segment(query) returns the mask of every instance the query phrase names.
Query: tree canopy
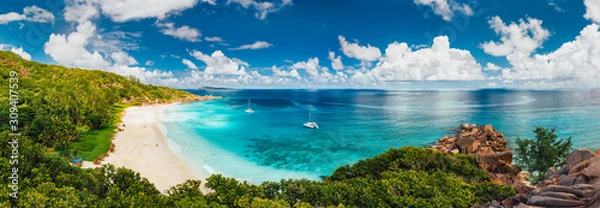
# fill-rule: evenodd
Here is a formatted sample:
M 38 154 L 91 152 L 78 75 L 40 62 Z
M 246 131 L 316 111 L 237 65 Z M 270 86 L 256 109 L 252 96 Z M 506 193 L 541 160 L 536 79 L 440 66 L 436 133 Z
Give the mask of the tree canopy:
M 83 145 L 72 146 L 83 138 L 106 132 L 113 132 L 116 124 L 119 120 L 118 112 L 127 106 L 158 102 L 167 102 L 190 96 L 196 96 L 185 91 L 139 83 L 139 79 L 132 77 L 124 77 L 113 73 L 96 70 L 88 70 L 43 64 L 26 60 L 11 52 L 0 51 L 0 91 L 8 93 L 10 73 L 13 71 L 18 73 L 18 88 L 19 98 L 17 106 L 20 131 L 37 142 L 60 151 L 68 153 L 72 149 L 79 151 L 92 150 L 98 145 L 103 145 L 102 151 L 106 153 L 110 144 L 110 135 L 106 133 L 102 134 L 104 141 L 100 143 L 93 143 L 87 146 Z M 9 118 L 9 96 L 0 96 L 0 118 Z M 1 122 L 0 131 L 9 130 L 9 122 Z M 94 136 L 94 140 L 100 139 Z M 87 158 L 91 160 L 96 158 Z
M 514 150 L 517 156 L 515 162 L 526 170 L 530 172 L 532 183 L 536 184 L 545 179 L 545 174 L 550 167 L 555 167 L 564 166 L 566 158 L 570 152 L 572 145 L 571 137 L 565 140 L 563 139 L 558 139 L 554 128 L 550 130 L 541 127 L 537 127 L 535 130 L 536 135 L 534 139 L 529 139 L 517 137 L 516 142 L 517 147 Z

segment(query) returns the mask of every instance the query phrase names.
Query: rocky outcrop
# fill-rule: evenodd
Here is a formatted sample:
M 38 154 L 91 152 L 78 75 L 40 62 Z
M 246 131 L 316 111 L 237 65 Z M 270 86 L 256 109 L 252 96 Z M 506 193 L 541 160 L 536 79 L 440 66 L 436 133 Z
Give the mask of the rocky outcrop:
M 524 204 L 527 203 L 528 199 L 528 196 L 524 194 L 518 194 L 516 195 L 508 198 L 502 201 L 502 202 L 503 207 L 514 207 L 520 204 Z
M 523 203 L 530 206 L 549 207 L 575 207 L 596 208 L 600 207 L 600 158 L 599 149 L 594 152 L 587 149 L 579 149 L 572 152 L 567 158 L 566 165 L 558 170 L 551 168 L 547 172 L 545 181 L 539 183 L 537 187 L 530 194 L 527 202 Z
M 517 171 L 517 167 L 512 164 L 512 160 L 513 154 L 509 151 L 501 151 L 503 152 L 480 153 L 472 153 L 476 156 L 478 165 L 483 169 L 491 173 L 500 173 L 504 174 L 511 173 Z
M 433 148 L 439 151 L 447 153 L 458 150 L 459 153 L 467 154 L 482 153 L 491 153 L 505 151 L 509 149 L 509 148 L 505 146 L 507 142 L 502 133 L 496 131 L 491 125 L 479 126 L 472 124 L 462 124 L 458 132 L 458 136 L 455 135 L 442 137 Z
M 565 166 L 557 170 L 556 168 L 550 168 L 547 172 L 545 181 L 539 183 L 537 187 L 527 196 L 520 193 L 501 202 L 504 207 L 532 208 L 551 207 L 559 208 L 564 207 L 595 208 L 600 208 L 600 156 L 600 148 L 593 152 L 587 149 L 579 149 L 573 151 L 567 158 Z M 495 206 L 486 206 L 490 208 Z
M 577 200 L 573 200 L 554 197 L 542 196 L 533 196 L 528 200 L 528 204 L 531 205 L 547 207 L 580 207 L 584 205 L 585 203 L 581 201 Z
M 513 157 L 512 153 L 506 145 L 507 141 L 502 133 L 495 130 L 492 125 L 478 126 L 474 124 L 462 124 L 460 128 L 457 132 L 458 136 L 453 135 L 442 137 L 432 148 L 445 153 L 456 154 L 461 153 L 474 155 L 477 159 L 478 166 L 490 173 L 491 181 L 514 187 L 518 193 L 526 195 L 534 188 L 522 182 L 523 178 L 520 175 L 521 169 L 512 164 Z
M 472 124 L 463 124 L 457 132 L 458 136 L 454 135 L 442 137 L 432 148 L 445 153 L 456 154 L 460 153 L 474 155 L 477 159 L 477 164 L 484 170 L 489 171 L 491 181 L 514 187 L 518 194 L 499 202 L 495 201 L 477 207 L 516 207 L 525 208 L 558 207 L 600 208 L 600 149 L 593 151 L 586 149 L 577 149 L 568 155 L 565 166 L 559 169 L 551 168 L 547 171 L 546 180 L 540 183 L 534 188 L 524 183 L 521 174 L 521 170 L 512 163 L 513 156 L 506 144 L 506 140 L 501 132 L 497 132 L 491 125 L 479 126 Z
M 569 155 L 566 160 L 566 163 L 567 167 L 572 167 L 576 166 L 579 162 L 585 161 L 588 159 L 599 156 L 595 153 L 588 149 L 578 149 L 569 154 Z

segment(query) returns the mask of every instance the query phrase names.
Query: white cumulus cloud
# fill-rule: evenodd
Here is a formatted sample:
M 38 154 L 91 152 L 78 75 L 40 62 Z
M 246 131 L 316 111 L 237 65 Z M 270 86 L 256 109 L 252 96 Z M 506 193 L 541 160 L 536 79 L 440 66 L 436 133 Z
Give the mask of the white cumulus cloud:
M 573 41 L 565 43 L 558 49 L 548 54 L 536 54 L 532 56 L 520 54 L 512 54 L 507 56 L 507 59 L 513 68 L 504 69 L 502 75 L 504 79 L 515 80 L 536 80 L 565 83 L 570 86 L 582 86 L 586 87 L 593 86 L 600 86 L 600 58 L 600 26 L 597 24 L 591 24 L 584 28 L 580 33 Z
M 273 46 L 273 45 L 267 42 L 263 41 L 256 41 L 255 43 L 244 45 L 241 46 L 236 48 L 230 48 L 230 50 L 249 50 L 247 49 L 254 50 L 268 48 Z
M 544 54 L 538 54 L 532 53 L 549 35 L 547 31 L 541 27 L 541 21 L 533 19 L 528 19 L 529 24 L 522 20 L 520 24 L 512 23 L 507 27 L 498 17 L 497 20 L 489 21 L 495 31 L 505 31 L 500 33 L 502 41 L 511 40 L 515 50 L 508 50 L 505 52 L 497 54 L 505 56 L 511 67 L 502 69 L 502 73 L 499 78 L 505 83 L 512 83 L 517 79 L 526 86 L 541 87 L 600 87 L 600 58 L 600 27 L 597 23 L 593 23 L 585 27 L 576 38 L 572 41 L 564 43 L 557 49 L 551 52 Z M 597 16 L 598 7 L 600 4 L 596 1 L 586 1 L 587 11 L 585 17 L 593 21 L 598 21 Z M 525 39 L 525 41 L 512 41 L 516 39 Z M 507 35 L 509 30 L 511 34 L 517 35 Z M 518 44 L 525 44 L 524 48 Z
M 584 0 L 584 4 L 586 5 L 586 12 L 584 16 L 584 17 L 593 21 L 596 23 L 600 24 L 600 1 L 596 0 Z
M 297 62 L 291 66 L 291 69 L 296 70 L 305 70 L 306 74 L 309 76 L 309 80 L 313 82 L 320 83 L 345 83 L 348 79 L 347 75 L 340 71 L 337 71 L 334 75 L 330 72 L 329 68 L 325 67 L 319 65 L 319 60 L 316 56 L 312 58 L 310 58 L 306 61 Z
M 313 77 L 318 77 L 319 73 L 320 66 L 319 65 L 319 59 L 316 57 L 312 58 L 309 58 L 308 61 L 304 61 L 295 63 L 292 67 L 294 69 L 304 69 L 309 76 L 315 78 Z
M 25 7 L 22 14 L 16 13 L 17 12 L 12 12 L 5 14 L 0 14 L 0 24 L 6 24 L 10 22 L 17 21 L 25 21 L 45 23 L 54 23 L 55 17 L 52 13 L 48 11 L 37 6 L 33 5 L 34 6 Z
M 340 70 L 344 69 L 344 66 L 341 59 L 341 56 L 335 56 L 335 52 L 331 52 L 331 50 L 328 55 L 328 59 L 331 61 L 332 67 L 335 70 Z
M 63 14 L 66 21 L 71 22 L 79 22 L 79 23 L 99 17 L 99 13 L 98 9 L 93 1 L 86 1 L 66 0 L 68 5 L 64 10 Z
M 475 80 L 484 79 L 481 69 L 481 65 L 477 63 L 469 51 L 460 49 L 450 48 L 450 44 L 447 36 L 438 36 L 433 41 L 433 45 L 429 48 L 422 48 L 414 50 L 405 43 L 401 43 L 395 42 L 388 45 L 385 54 L 371 71 L 365 75 L 372 75 L 375 80 L 384 81 L 446 81 L 450 80 L 454 81 Z
M 302 78 L 296 69 L 289 70 L 291 71 L 286 71 L 282 69 L 281 69 L 274 65 L 274 66 L 271 67 L 272 73 L 273 71 L 273 76 L 278 77 L 291 77 L 295 78 L 299 80 Z
M 94 24 L 90 21 L 85 21 L 77 26 L 75 31 L 67 35 L 63 34 L 51 34 L 48 41 L 45 43 L 44 48 L 45 53 L 49 55 L 60 64 L 67 66 L 100 69 L 111 65 L 98 51 L 89 52 L 86 48 L 91 37 L 95 34 L 96 28 Z
M 103 14 L 107 16 L 116 22 L 123 22 L 148 18 L 152 18 L 163 19 L 170 15 L 178 14 L 182 11 L 193 7 L 197 4 L 198 0 L 177 0 L 173 1 L 163 0 L 97 0 L 98 4 L 99 4 Z
M 465 4 L 460 4 L 452 0 L 414 0 L 414 3 L 418 5 L 422 5 L 426 6 L 431 7 L 434 13 L 441 16 L 446 21 L 451 21 L 456 12 L 460 12 L 467 16 L 473 15 L 473 12 L 469 5 Z
M 547 40 L 550 35 L 550 32 L 542 27 L 542 21 L 534 18 L 527 18 L 526 20 L 520 19 L 518 24 L 513 22 L 508 25 L 506 25 L 500 17 L 496 16 L 489 21 L 489 23 L 496 34 L 500 35 L 500 42 L 491 41 L 481 44 L 481 46 L 484 50 L 487 53 L 494 56 L 505 56 L 514 53 L 530 54 L 542 46 L 543 42 Z
M 361 46 L 356 43 L 350 43 L 342 36 L 338 36 L 338 39 L 340 43 L 342 50 L 343 53 L 348 57 L 357 59 L 364 62 L 371 62 L 376 60 L 380 58 L 381 56 L 381 52 L 379 48 L 369 45 L 365 46 Z
M 214 51 L 211 55 L 205 54 L 199 51 L 195 50 L 190 52 L 190 55 L 203 62 L 207 65 L 204 71 L 205 74 L 218 75 L 246 75 L 246 68 L 249 67 L 249 64 L 239 59 L 235 58 L 228 58 L 221 50 Z
M 205 37 L 205 40 L 209 42 L 223 42 L 223 39 L 221 37 L 215 36 L 213 37 Z
M 488 62 L 484 68 L 483 70 L 490 71 L 498 71 L 503 69 L 503 68 L 494 64 L 490 62 Z
M 201 32 L 197 29 L 184 25 L 184 26 L 178 28 L 174 26 L 174 23 L 170 22 L 164 23 L 156 22 L 156 25 L 162 30 L 160 30 L 163 34 L 175 37 L 175 38 L 192 42 L 200 42 Z
M 214 6 L 215 4 L 216 6 L 216 0 L 201 0 L 201 2 L 206 3 L 207 3 Z
M 197 70 L 198 68 L 194 63 L 187 59 L 182 59 L 182 63 L 187 66 L 188 70 L 189 69 Z
M 128 66 L 133 65 L 137 65 L 138 63 L 135 59 L 128 54 L 122 51 L 118 51 L 120 52 L 115 52 L 110 55 L 112 56 L 110 56 L 114 63 L 118 65 L 124 65 Z

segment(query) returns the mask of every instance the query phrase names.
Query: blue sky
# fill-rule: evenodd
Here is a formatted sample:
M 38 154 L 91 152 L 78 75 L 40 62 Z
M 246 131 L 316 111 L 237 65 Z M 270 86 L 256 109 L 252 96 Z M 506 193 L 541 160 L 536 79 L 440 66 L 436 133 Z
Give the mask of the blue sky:
M 206 85 L 245 88 L 390 88 L 394 89 L 449 88 L 597 88 L 600 82 L 600 35 L 600 2 L 595 0 L 486 0 L 482 1 L 462 0 L 382 0 L 376 1 L 354 0 L 192 0 L 49 0 L 37 1 L 6 2 L 0 9 L 0 49 L 13 51 L 28 59 L 42 62 L 89 69 L 100 69 L 124 75 L 134 75 L 149 83 L 181 88 L 194 88 Z

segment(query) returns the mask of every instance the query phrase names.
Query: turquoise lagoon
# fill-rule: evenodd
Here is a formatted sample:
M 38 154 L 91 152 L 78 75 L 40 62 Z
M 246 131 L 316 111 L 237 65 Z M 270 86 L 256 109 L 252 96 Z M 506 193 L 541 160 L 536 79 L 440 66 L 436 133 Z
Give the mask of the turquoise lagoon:
M 221 174 L 254 183 L 265 181 L 277 181 L 283 178 L 306 178 L 318 180 L 322 175 L 330 175 L 337 167 L 380 154 L 390 148 L 406 146 L 428 146 L 444 135 L 451 134 L 461 123 L 491 124 L 508 138 L 510 144 L 518 136 L 533 139 L 535 126 L 556 128 L 558 136 L 565 138 L 572 136 L 575 148 L 600 148 L 600 90 L 566 90 L 544 91 L 512 90 L 462 90 L 416 91 L 350 90 L 188 90 L 193 93 L 219 95 L 225 98 L 213 101 L 176 104 L 165 109 L 163 113 L 163 123 L 172 148 L 200 171 Z M 302 124 L 307 121 L 309 107 L 312 108 L 312 119 L 320 125 L 318 130 L 305 128 Z M 252 100 L 253 114 L 246 113 L 248 99 Z

